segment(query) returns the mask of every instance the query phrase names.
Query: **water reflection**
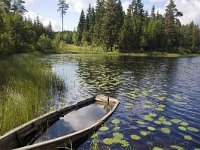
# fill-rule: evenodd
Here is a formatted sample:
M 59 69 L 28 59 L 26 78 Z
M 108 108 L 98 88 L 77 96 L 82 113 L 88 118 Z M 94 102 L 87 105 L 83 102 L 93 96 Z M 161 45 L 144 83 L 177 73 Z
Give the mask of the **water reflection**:
M 99 132 L 100 148 L 103 149 L 107 147 L 103 141 L 106 138 L 111 137 L 116 131 L 112 129 L 113 125 L 111 121 L 113 118 L 117 118 L 121 120 L 119 132 L 123 133 L 132 148 L 139 149 L 147 149 L 157 147 L 170 148 L 171 145 L 177 145 L 188 149 L 192 149 L 200 147 L 200 133 L 188 130 L 190 126 L 200 131 L 200 120 L 198 116 L 200 113 L 200 58 L 138 58 L 123 56 L 76 55 L 54 55 L 47 58 L 47 61 L 51 63 L 54 72 L 63 79 L 65 80 L 65 86 L 70 88 L 65 93 L 64 99 L 66 104 L 70 104 L 78 99 L 83 99 L 98 93 L 106 93 L 116 98 L 121 101 L 120 107 L 114 114 L 112 118 L 105 123 L 111 128 L 108 132 Z M 82 145 L 79 149 L 89 149 L 92 139 L 90 139 Z M 140 141 L 135 141 L 130 137 L 134 133 L 141 137 Z M 189 125 L 183 127 L 187 130 L 179 130 L 181 123 L 185 122 Z M 170 134 L 166 134 L 161 131 L 161 128 L 167 128 L 171 131 Z M 144 131 L 149 132 L 148 136 L 142 136 L 139 132 Z M 192 140 L 188 141 L 183 137 L 188 135 L 192 136 Z M 153 126 L 156 130 L 154 131 L 149 131 L 147 126 Z M 111 147 L 115 149 L 119 148 L 119 144 L 113 144 Z M 174 119 L 178 119 L 182 121 L 179 123 L 174 123 Z M 144 122 L 143 126 L 137 123 L 138 120 Z M 149 116 L 153 114 L 155 117 Z M 122 145 L 119 149 L 123 149 Z
M 75 110 L 71 112 L 63 117 L 62 117 L 49 128 L 47 130 L 35 143 L 37 143 L 48 140 L 63 136 L 80 130 L 84 129 L 89 127 L 95 123 L 99 120 L 106 114 L 111 111 L 113 106 L 99 103 L 94 103 L 87 106 L 77 110 Z

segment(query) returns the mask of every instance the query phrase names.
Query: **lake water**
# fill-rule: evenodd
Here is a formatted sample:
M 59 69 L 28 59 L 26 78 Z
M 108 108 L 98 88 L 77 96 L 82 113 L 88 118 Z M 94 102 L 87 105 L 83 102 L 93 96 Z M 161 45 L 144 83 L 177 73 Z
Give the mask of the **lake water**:
M 102 104 L 98 103 L 94 103 L 84 107 L 77 110 L 75 110 L 62 117 L 57 121 L 50 127 L 37 139 L 35 143 L 38 143 L 63 136 L 82 130 L 91 126 L 94 124 L 112 110 L 112 106 Z
M 104 124 L 110 129 L 107 131 L 98 131 L 97 136 L 98 145 L 100 149 L 127 149 L 127 145 L 131 149 L 151 149 L 155 148 L 172 149 L 191 149 L 200 148 L 200 88 L 200 57 L 188 58 L 139 58 L 124 56 L 110 56 L 88 55 L 51 55 L 44 58 L 43 61 L 50 64 L 53 72 L 62 79 L 65 88 L 56 93 L 54 99 L 55 109 L 71 104 L 78 100 L 87 98 L 99 93 L 104 93 L 118 99 L 121 103 L 114 115 Z M 94 139 L 90 138 L 78 148 L 81 149 L 86 149 L 90 148 Z M 122 135 L 116 137 L 116 133 Z M 114 123 L 114 119 L 119 121 Z

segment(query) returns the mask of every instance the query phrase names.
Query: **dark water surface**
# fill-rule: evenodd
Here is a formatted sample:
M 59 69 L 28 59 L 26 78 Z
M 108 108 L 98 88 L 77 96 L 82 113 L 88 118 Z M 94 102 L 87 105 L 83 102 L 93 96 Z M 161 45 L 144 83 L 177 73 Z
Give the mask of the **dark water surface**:
M 99 120 L 105 115 L 111 111 L 112 107 L 110 105 L 109 109 L 106 105 L 95 103 L 94 103 L 77 110 L 75 110 L 73 111 L 63 117 L 62 117 L 49 128 L 48 128 L 46 132 L 41 135 L 41 137 L 34 143 L 37 143 L 53 139 L 73 133 L 77 131 L 82 130 L 89 127 L 95 123 Z
M 109 120 L 105 124 L 109 129 L 106 131 L 98 131 L 96 140 L 98 144 L 99 149 L 154 149 L 158 148 L 169 149 L 195 149 L 200 148 L 200 61 L 200 57 L 188 58 L 138 58 L 123 56 L 110 56 L 88 55 L 51 55 L 44 58 L 44 61 L 51 64 L 51 68 L 54 73 L 62 79 L 64 87 L 54 93 L 54 105 L 56 110 L 64 106 L 72 104 L 78 100 L 88 98 L 99 93 L 105 93 L 117 99 L 121 102 L 117 110 Z M 90 149 L 95 138 L 90 138 L 78 148 L 80 149 Z M 81 121 L 80 114 L 75 117 L 71 118 L 71 121 Z M 87 117 L 90 118 L 90 112 Z M 83 127 L 75 127 L 77 129 Z

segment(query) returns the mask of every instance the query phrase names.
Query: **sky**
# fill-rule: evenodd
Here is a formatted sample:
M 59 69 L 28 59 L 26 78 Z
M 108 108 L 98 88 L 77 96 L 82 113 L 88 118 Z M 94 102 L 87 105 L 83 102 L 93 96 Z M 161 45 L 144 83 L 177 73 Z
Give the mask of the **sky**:
M 38 16 L 39 16 L 44 25 L 48 25 L 50 21 L 51 23 L 54 31 L 60 31 L 61 29 L 61 16 L 59 12 L 57 12 L 58 7 L 57 4 L 58 4 L 58 0 L 25 0 L 25 6 L 28 11 L 29 12 L 25 13 L 25 17 L 29 18 L 34 19 Z M 79 19 L 81 10 L 83 9 L 86 12 L 89 5 L 95 6 L 96 2 L 96 0 L 66 0 L 66 1 L 69 5 L 69 9 L 68 9 L 66 14 L 64 17 L 64 30 L 69 30 L 73 31 L 77 26 Z M 184 16 L 180 18 L 179 18 L 183 24 L 186 24 L 192 21 L 200 25 L 200 0 L 175 0 L 178 10 L 182 12 Z M 168 4 L 169 0 L 142 0 L 142 1 L 144 5 L 144 9 L 150 11 L 153 5 L 155 5 L 156 9 L 156 11 L 158 11 L 162 14 L 164 14 L 166 5 Z M 121 0 L 123 7 L 124 11 L 126 11 L 128 7 L 128 5 L 133 1 L 131 0 Z

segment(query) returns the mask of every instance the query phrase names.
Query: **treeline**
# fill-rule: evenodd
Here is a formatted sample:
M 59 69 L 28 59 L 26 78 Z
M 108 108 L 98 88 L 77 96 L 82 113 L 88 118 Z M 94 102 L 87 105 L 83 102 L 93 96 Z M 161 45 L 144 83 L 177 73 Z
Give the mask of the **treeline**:
M 123 11 L 122 5 L 120 0 L 97 0 L 95 9 L 89 5 L 86 15 L 82 10 L 80 17 L 79 23 L 77 29 L 76 35 L 74 36 L 73 41 L 76 45 L 87 45 L 100 46 L 104 48 L 108 51 L 113 51 L 111 50 L 117 49 L 123 52 L 149 52 L 153 51 L 164 52 L 194 53 L 200 53 L 200 29 L 198 25 L 193 22 L 186 25 L 182 25 L 178 18 L 184 15 L 177 10 L 174 0 L 171 0 L 165 10 L 165 14 L 163 15 L 159 14 L 159 12 L 155 12 L 155 8 L 153 5 L 151 13 L 144 10 L 143 3 L 139 0 L 133 0 L 129 6 L 127 12 Z
M 43 25 L 38 17 L 33 21 L 30 19 L 25 19 L 23 18 L 23 14 L 27 11 L 23 5 L 25 2 L 21 0 L 2 0 L 0 3 L 0 55 L 6 55 L 14 53 L 28 52 L 35 51 L 43 51 L 41 52 L 49 51 L 53 49 L 53 41 L 52 40 L 54 36 L 54 32 L 53 32 L 51 23 L 49 23 L 48 27 Z M 55 41 L 54 43 L 57 44 Z

